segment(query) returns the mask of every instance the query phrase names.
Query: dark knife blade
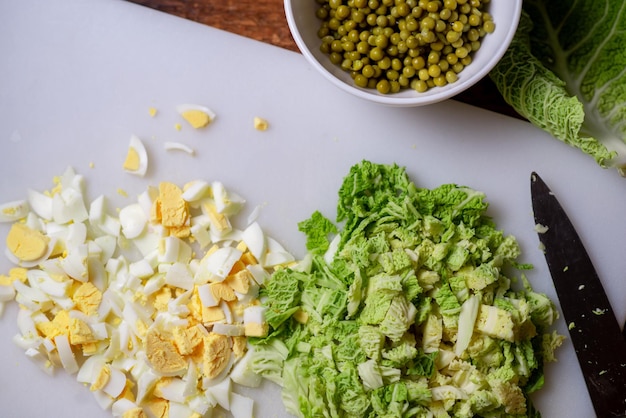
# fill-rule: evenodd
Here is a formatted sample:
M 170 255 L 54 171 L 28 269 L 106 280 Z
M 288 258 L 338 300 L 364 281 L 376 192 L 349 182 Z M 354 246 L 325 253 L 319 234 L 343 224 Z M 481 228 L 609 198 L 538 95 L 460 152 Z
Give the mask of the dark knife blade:
M 596 271 L 577 233 L 560 204 L 549 188 L 534 171 L 531 176 L 531 191 L 535 222 L 538 227 L 540 241 L 543 245 L 547 263 L 553 279 L 565 320 L 569 327 L 570 336 L 598 418 L 626 416 L 626 342 Z

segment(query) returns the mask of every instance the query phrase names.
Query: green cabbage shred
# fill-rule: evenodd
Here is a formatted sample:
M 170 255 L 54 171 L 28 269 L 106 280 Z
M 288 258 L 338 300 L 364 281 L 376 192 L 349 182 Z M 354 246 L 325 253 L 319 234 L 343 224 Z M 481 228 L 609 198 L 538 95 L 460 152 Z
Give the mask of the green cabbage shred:
M 513 237 L 504 235 L 486 214 L 487 206 L 484 193 L 449 183 L 433 189 L 419 188 L 411 182 L 404 168 L 363 161 L 351 168 L 339 191 L 337 226 L 318 212 L 299 226 L 308 237 L 307 256 L 293 267 L 277 271 L 267 282 L 262 294 L 270 327 L 268 337 L 254 339 L 253 370 L 282 386 L 283 402 L 288 412 L 299 417 L 540 417 L 527 396 L 543 386 L 543 362 L 555 360 L 554 353 L 564 338 L 549 329 L 558 315 L 553 304 L 546 296 L 533 291 L 523 274 L 519 280 L 507 272 L 516 270 L 520 249 Z

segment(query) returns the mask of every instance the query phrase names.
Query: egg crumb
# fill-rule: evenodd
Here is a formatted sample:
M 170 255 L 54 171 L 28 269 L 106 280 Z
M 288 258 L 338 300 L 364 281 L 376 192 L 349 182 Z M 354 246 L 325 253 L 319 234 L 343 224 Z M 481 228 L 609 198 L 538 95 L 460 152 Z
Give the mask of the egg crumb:
M 151 106 L 148 110 L 149 114 L 151 117 L 155 117 L 156 116 L 158 111 L 157 110 L 156 108 L 152 107 Z
M 267 120 L 263 118 L 259 117 L 254 117 L 253 123 L 255 129 L 261 131 L 265 131 L 269 128 L 269 124 Z
M 182 117 L 194 128 L 197 129 L 205 127 L 212 121 L 209 115 L 201 110 L 197 109 L 191 109 L 182 113 Z

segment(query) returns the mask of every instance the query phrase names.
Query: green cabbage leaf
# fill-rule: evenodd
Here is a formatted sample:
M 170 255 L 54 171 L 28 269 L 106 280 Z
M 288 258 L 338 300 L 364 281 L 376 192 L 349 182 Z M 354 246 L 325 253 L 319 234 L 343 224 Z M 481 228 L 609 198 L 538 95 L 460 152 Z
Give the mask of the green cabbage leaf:
M 558 1 L 538 0 L 524 0 L 523 11 L 514 39 L 502 59 L 489 74 L 506 101 L 521 115 L 556 138 L 592 156 L 600 166 L 617 168 L 621 175 L 626 176 L 626 48 L 626 3 L 621 0 L 562 0 Z

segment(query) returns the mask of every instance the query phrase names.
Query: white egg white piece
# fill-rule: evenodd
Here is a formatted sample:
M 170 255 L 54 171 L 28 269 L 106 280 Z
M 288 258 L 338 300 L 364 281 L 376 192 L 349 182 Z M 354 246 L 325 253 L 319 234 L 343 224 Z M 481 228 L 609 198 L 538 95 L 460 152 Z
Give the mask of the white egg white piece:
M 189 398 L 186 402 L 189 408 L 202 417 L 211 417 L 212 409 L 210 412 L 210 408 L 212 408 L 207 399 L 202 393 L 198 392 L 198 394 Z
M 223 247 L 216 250 L 203 260 L 205 269 L 212 277 L 213 281 L 220 281 L 224 280 L 235 264 L 242 256 L 242 251 L 233 247 Z
M 140 363 L 142 366 L 133 369 L 133 376 L 137 383 L 137 390 L 136 401 L 140 403 L 144 401 L 147 396 L 149 396 L 156 383 L 161 377 L 149 368 L 145 361 Z
M 265 306 L 256 305 L 250 306 L 245 308 L 243 312 L 243 318 L 244 324 L 248 324 L 252 323 L 257 324 L 261 324 L 265 323 L 265 314 L 267 309 Z
M 161 393 L 163 398 L 170 401 L 182 403 L 185 402 L 186 397 L 184 393 L 187 386 L 186 382 L 180 378 L 174 377 L 169 380 L 167 384 L 159 387 Z
M 69 374 L 73 374 L 78 372 L 79 368 L 78 364 L 75 357 L 70 345 L 68 335 L 62 334 L 54 337 L 54 341 L 62 364 L 65 369 Z
M 180 142 L 166 141 L 163 145 L 165 150 L 168 151 L 181 151 L 193 156 L 195 154 L 195 150 L 189 146 Z
M 42 291 L 50 297 L 63 297 L 67 296 L 72 282 L 68 280 L 58 280 L 54 279 L 45 271 L 37 269 L 31 269 L 27 273 L 29 284 L 34 287 Z
M 139 236 L 143 232 L 147 225 L 148 219 L 143 209 L 139 203 L 124 206 L 119 212 L 119 219 L 122 230 L 122 232 L 126 238 L 133 239 Z
M 165 277 L 165 281 L 168 285 L 184 289 L 185 290 L 192 290 L 194 286 L 194 280 L 189 269 L 185 263 L 175 262 L 177 263 L 172 264 L 166 273 Z
M 216 300 L 213 294 L 210 289 L 210 284 L 204 284 L 197 287 L 198 294 L 200 298 L 202 305 L 206 307 L 213 307 L 218 305 L 219 300 Z
M 240 196 L 233 192 L 227 190 L 221 181 L 213 181 L 211 186 L 216 209 L 219 213 L 229 216 L 235 215 L 241 210 L 245 203 L 245 200 Z
M 185 404 L 178 402 L 170 402 L 168 410 L 168 418 L 187 418 L 193 415 L 194 411 Z
M 244 335 L 244 327 L 240 324 L 234 324 L 220 323 L 218 322 L 213 325 L 213 331 L 217 334 L 228 336 L 240 336 Z
M 242 238 L 245 243 L 250 251 L 258 261 L 262 264 L 267 250 L 267 241 L 264 233 L 260 226 L 257 222 L 252 222 L 243 232 L 243 236 Z
M 206 394 L 210 397 L 209 400 L 215 400 L 222 408 L 226 410 L 230 410 L 230 402 L 232 391 L 232 383 L 231 378 L 227 377 L 218 383 L 211 386 L 206 387 Z
M 263 268 L 260 264 L 251 264 L 246 267 L 251 274 L 255 282 L 259 285 L 263 285 L 267 279 L 269 279 L 270 275 L 267 270 Z
M 40 351 L 34 348 L 28 348 L 25 352 L 26 357 L 34 363 L 43 371 L 48 375 L 52 376 L 54 370 L 49 360 L 47 355 L 44 354 Z
M 123 417 L 125 413 L 134 409 L 138 407 L 135 403 L 126 398 L 122 398 L 115 401 L 111 406 L 111 412 L 114 417 Z
M 168 236 L 163 239 L 164 243 L 164 249 L 163 253 L 159 255 L 159 263 L 169 263 L 182 262 L 187 263 L 190 261 L 192 253 L 192 247 L 179 238 L 172 236 Z
M 104 358 L 100 355 L 95 355 L 86 358 L 76 375 L 76 380 L 81 383 L 91 385 L 96 379 L 101 369 L 105 366 L 106 362 Z
M 254 416 L 253 412 L 254 406 L 254 401 L 250 398 L 239 394 L 235 392 L 232 392 L 230 402 L 230 411 L 234 418 L 249 418 Z
M 147 259 L 142 259 L 137 261 L 130 264 L 129 269 L 130 274 L 134 276 L 139 278 L 144 279 L 151 277 L 154 273 L 154 268 Z
M 288 264 L 295 261 L 295 259 L 292 254 L 286 251 L 275 251 L 267 253 L 263 262 L 263 266 L 268 267 L 274 267 Z
M 205 249 L 211 244 L 213 243 L 209 230 L 207 226 L 203 224 L 194 224 L 192 219 L 192 225 L 190 231 L 192 235 L 198 243 L 201 249 Z
M 58 193 L 54 194 L 52 198 L 52 216 L 54 221 L 60 224 L 63 224 L 71 222 L 82 222 L 88 219 L 88 212 L 85 204 L 83 195 L 81 191 L 73 188 L 67 188 Z
M 125 167 L 124 168 L 125 171 L 131 174 L 137 175 L 141 177 L 145 176 L 148 168 L 148 156 L 146 148 L 144 144 L 139 137 L 135 135 L 131 135 L 128 148 L 129 148 L 129 153 L 131 149 L 135 151 L 137 155 L 138 159 L 138 166 L 136 170 Z
M 35 213 L 40 217 L 47 220 L 52 220 L 52 198 L 38 191 L 32 190 L 28 190 L 28 201 L 30 206 Z
M 113 236 L 118 237 L 120 233 L 121 227 L 119 220 L 109 215 L 106 210 L 106 202 L 105 197 L 101 195 L 92 201 L 89 208 L 89 222 L 91 226 L 95 228 L 101 233 Z
M 82 244 L 77 246 L 69 248 L 67 256 L 61 260 L 61 264 L 66 274 L 76 280 L 82 282 L 87 282 L 89 279 L 89 274 L 87 261 L 89 256 L 88 245 L 86 244 Z
M 30 210 L 30 206 L 26 200 L 17 200 L 15 201 L 7 202 L 0 205 L 0 222 L 14 222 L 26 216 Z
M 210 189 L 210 184 L 203 180 L 195 180 L 185 185 L 183 193 L 181 197 L 186 201 L 190 203 L 193 203 L 208 196 Z
M 13 286 L 4 286 L 0 285 L 0 303 L 7 302 L 8 302 L 14 299 L 16 294 L 15 290 Z
M 113 398 L 117 398 L 121 394 L 123 390 L 126 385 L 126 375 L 121 371 L 113 367 L 109 366 L 110 376 L 106 384 L 102 389 L 106 393 Z
M 251 363 L 254 352 L 254 346 L 249 346 L 247 351 L 241 359 L 236 363 L 231 371 L 230 377 L 233 382 L 243 386 L 255 388 L 260 386 L 263 380 L 263 377 L 252 370 Z
M 108 394 L 101 390 L 97 390 L 92 392 L 93 395 L 96 402 L 100 407 L 102 410 L 106 410 L 112 407 L 113 402 L 114 403 L 115 399 L 108 395 Z

